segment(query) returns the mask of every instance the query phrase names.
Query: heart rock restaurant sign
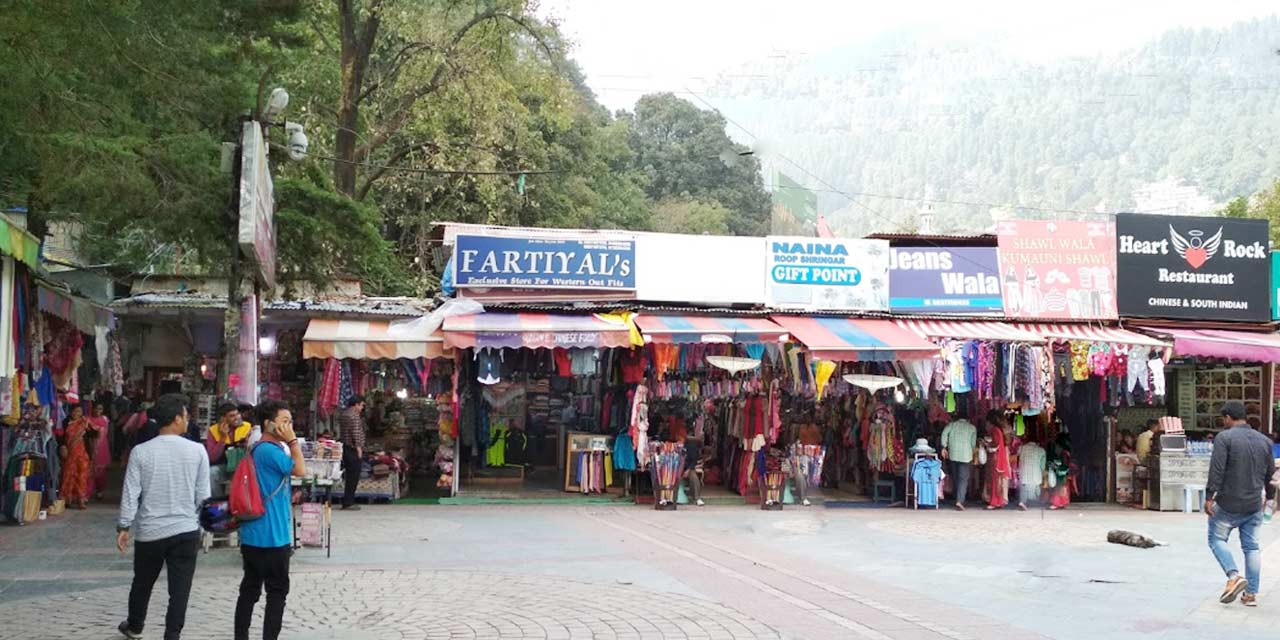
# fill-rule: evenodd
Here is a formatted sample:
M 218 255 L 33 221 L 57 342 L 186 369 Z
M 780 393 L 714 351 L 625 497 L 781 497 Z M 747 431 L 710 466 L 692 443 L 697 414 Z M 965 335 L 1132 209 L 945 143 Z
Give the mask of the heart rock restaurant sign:
M 1119 307 L 1121 313 L 1134 316 L 1266 322 L 1270 319 L 1270 277 L 1269 226 L 1266 220 L 1133 214 L 1118 214 L 1117 219 L 1117 252 Z

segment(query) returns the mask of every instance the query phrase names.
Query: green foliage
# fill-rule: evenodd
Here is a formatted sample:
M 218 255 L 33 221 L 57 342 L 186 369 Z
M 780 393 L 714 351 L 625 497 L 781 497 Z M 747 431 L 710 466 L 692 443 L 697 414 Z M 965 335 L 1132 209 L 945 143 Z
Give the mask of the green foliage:
M 1273 246 L 1280 246 L 1280 178 L 1273 180 L 1270 186 L 1260 191 L 1251 198 L 1239 197 L 1231 201 L 1221 214 L 1227 217 L 1265 219 L 1270 222 L 1270 240 Z
M 820 191 L 819 204 L 834 226 L 864 232 L 892 230 L 899 214 L 910 214 L 930 189 L 939 200 L 1009 205 L 1018 216 L 1080 217 L 1074 212 L 1042 213 L 1027 207 L 1131 212 L 1136 204 L 1133 191 L 1150 183 L 1177 177 L 1219 203 L 1261 189 L 1280 173 L 1280 108 L 1280 61 L 1275 54 L 1280 18 L 1270 17 L 1217 29 L 1174 29 L 1142 47 L 1112 56 L 1079 57 L 1032 64 L 1018 58 L 983 34 L 948 39 L 901 30 L 791 64 L 781 71 L 764 63 L 737 70 L 705 92 L 706 99 L 749 129 L 754 136 L 830 185 L 826 186 L 785 162 L 777 167 Z M 990 204 L 943 204 L 938 211 L 940 228 L 976 230 L 991 226 Z M 900 196 L 905 199 L 858 197 L 874 214 L 832 190 Z
M 637 103 L 635 113 L 624 115 L 631 123 L 631 145 L 636 157 L 635 165 L 647 178 L 646 193 L 655 200 L 670 198 L 696 199 L 718 203 L 731 212 L 727 222 L 728 230 L 735 235 L 765 235 L 769 232 L 770 200 L 762 187 L 760 165 L 749 149 L 730 140 L 726 132 L 726 121 L 719 113 L 700 109 L 688 101 L 667 93 L 643 96 Z
M 369 292 L 426 294 L 431 290 L 438 246 L 428 233 L 438 220 L 540 226 L 762 233 L 767 227 L 768 199 L 760 187 L 759 164 L 728 142 L 722 118 L 667 96 L 648 99 L 634 116 L 613 117 L 594 99 L 554 25 L 540 22 L 526 0 L 461 0 L 445 3 L 262 1 L 92 0 L 71 3 L 16 0 L 0 14 L 0 155 L 0 204 L 28 206 L 36 233 L 49 221 L 81 222 L 80 246 L 91 261 L 113 263 L 122 274 L 174 270 L 225 273 L 229 257 L 232 178 L 219 171 L 220 145 L 239 136 L 240 122 L 275 85 L 290 89 L 289 120 L 303 123 L 311 143 L 311 159 L 292 164 L 273 153 L 280 280 L 323 282 L 341 274 L 360 277 Z M 685 127 L 695 129 L 688 136 L 663 139 L 653 136 L 657 126 Z M 364 60 L 358 90 L 351 93 L 351 62 Z M 343 48 L 352 40 L 368 46 L 363 58 Z M 344 29 L 344 15 L 351 23 L 366 41 Z M 524 193 L 516 191 L 520 173 L 526 172 Z M 271 128 L 274 141 L 282 143 L 280 127 Z
M 684 199 L 670 199 L 657 203 L 654 215 L 654 231 L 670 233 L 722 235 L 729 235 L 728 222 L 733 213 L 718 203 Z

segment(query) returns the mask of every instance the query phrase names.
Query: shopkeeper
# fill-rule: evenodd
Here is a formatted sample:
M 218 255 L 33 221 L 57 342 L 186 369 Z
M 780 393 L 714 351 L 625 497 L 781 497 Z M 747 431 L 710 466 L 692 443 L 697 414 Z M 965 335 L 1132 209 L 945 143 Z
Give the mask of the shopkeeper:
M 1147 457 L 1152 451 L 1152 447 L 1153 441 L 1158 442 L 1157 436 L 1161 434 L 1162 430 L 1157 419 L 1148 419 L 1146 423 L 1146 430 L 1137 436 L 1136 446 L 1136 450 L 1139 460 L 1139 464 L 1144 465 Z

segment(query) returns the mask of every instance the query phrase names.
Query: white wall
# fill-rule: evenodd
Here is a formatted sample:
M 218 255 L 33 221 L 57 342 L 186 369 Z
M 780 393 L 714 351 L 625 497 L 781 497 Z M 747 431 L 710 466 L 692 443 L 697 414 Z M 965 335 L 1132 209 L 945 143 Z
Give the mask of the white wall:
M 636 237 L 636 298 L 643 301 L 703 304 L 761 304 L 765 303 L 766 255 L 765 239 L 758 237 L 737 237 L 639 233 Z

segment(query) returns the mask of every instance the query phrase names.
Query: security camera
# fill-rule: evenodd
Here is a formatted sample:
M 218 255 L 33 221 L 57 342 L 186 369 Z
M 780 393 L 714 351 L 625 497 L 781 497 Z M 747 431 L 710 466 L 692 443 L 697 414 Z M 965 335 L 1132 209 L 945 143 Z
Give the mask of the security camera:
M 283 112 L 288 105 L 289 101 L 289 93 L 283 88 L 278 87 L 272 90 L 262 115 L 263 119 L 269 122 L 276 120 Z
M 285 127 L 286 131 L 289 135 L 288 140 L 288 154 L 291 160 L 298 161 L 305 159 L 307 155 L 308 147 L 308 139 L 301 124 L 297 123 L 286 123 Z

